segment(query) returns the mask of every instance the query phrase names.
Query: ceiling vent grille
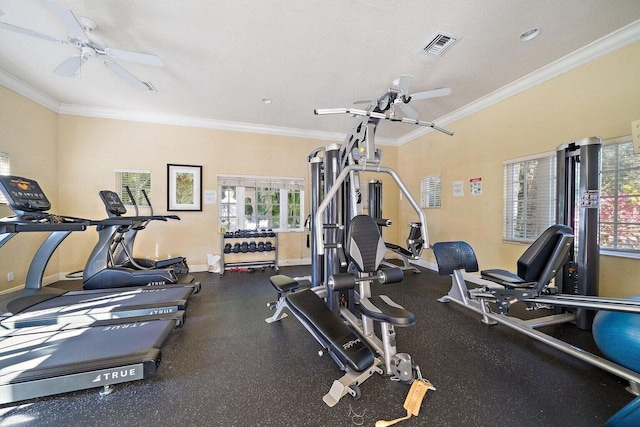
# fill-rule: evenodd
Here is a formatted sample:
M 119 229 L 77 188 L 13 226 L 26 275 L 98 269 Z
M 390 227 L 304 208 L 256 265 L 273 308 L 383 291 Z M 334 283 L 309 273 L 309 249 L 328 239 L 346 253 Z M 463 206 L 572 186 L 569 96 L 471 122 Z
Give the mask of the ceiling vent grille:
M 428 55 L 439 57 L 443 55 L 445 51 L 451 47 L 458 39 L 458 37 L 443 33 L 437 33 L 427 44 L 423 49 Z

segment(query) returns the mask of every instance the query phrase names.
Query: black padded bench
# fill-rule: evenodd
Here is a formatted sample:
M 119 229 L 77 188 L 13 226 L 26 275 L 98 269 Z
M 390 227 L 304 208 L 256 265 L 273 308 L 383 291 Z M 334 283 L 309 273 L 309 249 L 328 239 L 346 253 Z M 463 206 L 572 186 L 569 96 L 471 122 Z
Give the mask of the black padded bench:
M 284 298 L 290 293 L 299 289 L 299 284 L 297 280 L 285 275 L 275 275 L 270 277 L 270 282 L 277 292 L 277 298 L 275 302 L 271 302 L 267 304 L 267 307 L 275 311 L 274 315 L 264 320 L 268 323 L 272 323 L 288 316 L 283 311 L 286 305 L 285 299 Z
M 340 317 L 329 309 L 321 298 L 309 289 L 298 292 L 290 293 L 285 298 L 289 308 L 322 345 L 326 347 L 343 367 L 347 367 L 357 372 L 362 372 L 373 365 L 375 357 L 373 351 L 344 323 Z
M 294 279 L 288 276 L 284 275 L 275 275 L 270 277 L 270 282 L 272 286 L 276 289 L 278 299 L 290 292 L 297 290 L 299 287 L 299 283 Z

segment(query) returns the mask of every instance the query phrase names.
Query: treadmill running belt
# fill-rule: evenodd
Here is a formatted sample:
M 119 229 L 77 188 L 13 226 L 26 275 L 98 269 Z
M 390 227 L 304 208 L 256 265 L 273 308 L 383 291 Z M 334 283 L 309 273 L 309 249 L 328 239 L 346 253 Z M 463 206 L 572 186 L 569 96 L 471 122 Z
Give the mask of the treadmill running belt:
M 0 359 L 3 363 L 0 369 L 0 404 L 35 397 L 113 384 L 146 378 L 154 374 L 160 360 L 160 348 L 174 327 L 176 320 L 154 320 L 95 327 L 12 336 L 0 339 Z
M 102 292 L 71 292 L 40 302 L 22 310 L 14 315 L 0 321 L 1 325 L 8 328 L 15 328 L 65 323 L 90 323 L 98 320 L 176 312 L 187 308 L 187 300 L 193 289 L 182 287 L 149 287 L 126 290 L 121 292 L 106 291 Z M 16 300 L 15 304 L 20 304 L 20 300 Z M 8 305 L 10 312 L 12 307 Z

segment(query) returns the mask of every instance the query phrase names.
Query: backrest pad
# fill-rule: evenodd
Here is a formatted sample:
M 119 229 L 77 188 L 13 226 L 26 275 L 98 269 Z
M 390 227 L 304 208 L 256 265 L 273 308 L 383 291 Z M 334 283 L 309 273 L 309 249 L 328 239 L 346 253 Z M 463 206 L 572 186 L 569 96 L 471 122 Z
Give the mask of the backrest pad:
M 523 254 L 517 261 L 517 273 L 520 278 L 527 282 L 537 282 L 542 274 L 555 250 L 557 245 L 564 233 L 572 234 L 571 228 L 565 225 L 555 224 L 546 229 Z
M 345 249 L 347 258 L 352 262 L 359 272 L 375 272 L 383 260 L 386 250 L 384 242 L 380 234 L 379 229 L 374 219 L 367 215 L 359 215 L 354 217 L 350 223 L 346 239 Z
M 450 242 L 438 242 L 434 244 L 432 248 L 437 262 L 439 275 L 448 275 L 452 274 L 454 270 L 464 270 L 468 272 L 478 272 L 478 266 L 477 259 L 473 250 L 467 242 L 461 241 L 452 241 Z

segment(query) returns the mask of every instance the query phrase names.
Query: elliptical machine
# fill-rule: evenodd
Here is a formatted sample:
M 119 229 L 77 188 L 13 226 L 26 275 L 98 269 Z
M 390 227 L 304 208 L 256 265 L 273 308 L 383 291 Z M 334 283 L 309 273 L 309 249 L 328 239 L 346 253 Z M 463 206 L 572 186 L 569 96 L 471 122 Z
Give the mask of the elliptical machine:
M 141 190 L 143 196 L 150 211 L 150 216 L 141 218 L 138 206 L 128 185 L 125 188 L 134 207 L 136 217 L 145 219 L 138 222 L 134 226 L 119 231 L 113 240 L 113 246 L 111 251 L 114 264 L 140 270 L 167 268 L 172 268 L 179 279 L 189 273 L 189 269 L 186 258 L 181 256 L 158 260 L 144 258 L 134 257 L 134 245 L 135 239 L 139 231 L 144 230 L 151 221 L 156 220 L 166 221 L 169 219 L 180 220 L 180 217 L 176 215 L 154 215 L 153 207 L 145 190 Z M 100 196 L 110 217 L 119 217 L 126 214 L 126 208 L 123 213 L 121 209 L 114 210 L 114 206 L 110 202 L 106 201 L 101 191 Z M 114 193 L 110 196 L 111 198 L 120 196 Z M 124 204 L 120 202 L 119 206 Z
M 87 261 L 83 273 L 83 289 L 99 289 L 138 286 L 180 284 L 190 284 L 194 278 L 190 276 L 184 276 L 180 280 L 173 268 L 147 268 L 137 269 L 118 264 L 114 256 L 114 248 L 120 245 L 116 241 L 130 231 L 140 227 L 146 222 L 156 219 L 166 221 L 166 217 L 158 216 L 133 216 L 125 217 L 126 209 L 117 193 L 110 191 L 101 191 L 100 196 L 109 214 L 109 218 L 104 220 L 91 222 L 97 226 L 99 238 Z M 199 290 L 199 283 L 194 284 Z

